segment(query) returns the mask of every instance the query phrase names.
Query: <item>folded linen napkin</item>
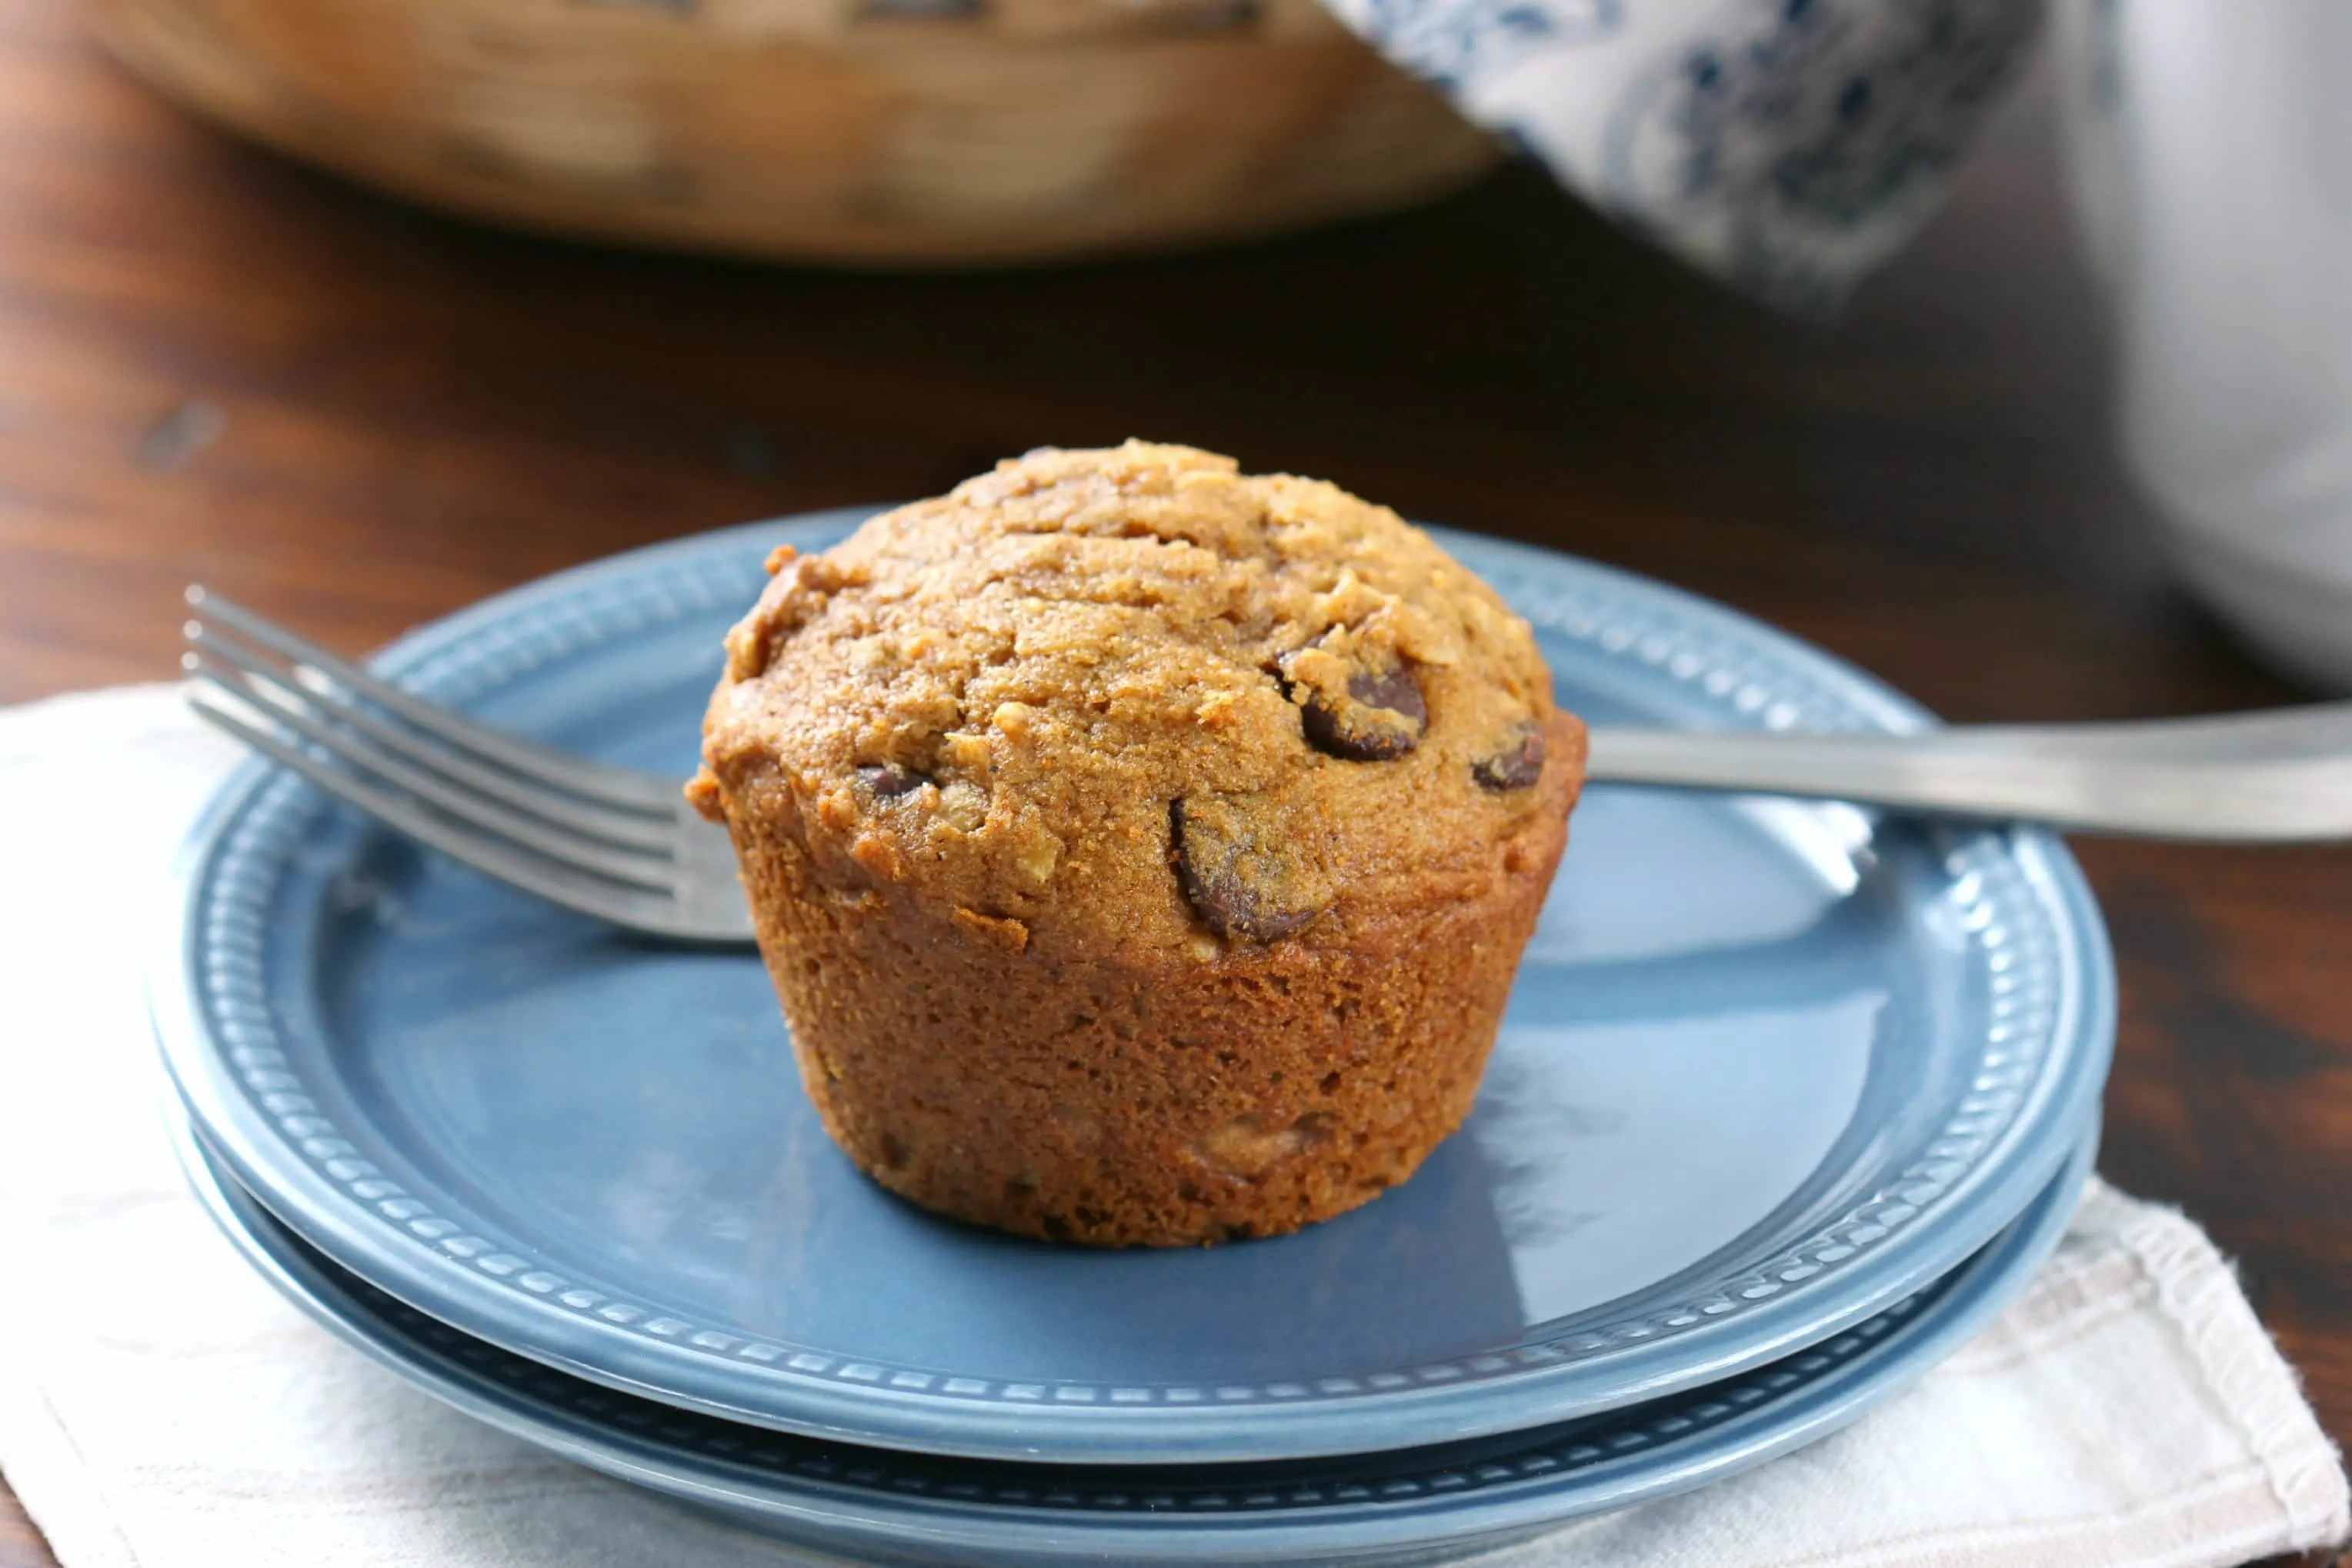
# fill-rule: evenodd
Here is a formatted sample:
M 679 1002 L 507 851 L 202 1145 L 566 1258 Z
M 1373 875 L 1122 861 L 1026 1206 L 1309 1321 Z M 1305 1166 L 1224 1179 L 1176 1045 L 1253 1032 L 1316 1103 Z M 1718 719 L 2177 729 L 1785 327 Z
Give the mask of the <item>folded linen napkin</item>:
M 2042 17 L 2042 0 L 1325 0 L 1329 10 L 1397 64 L 1433 82 L 1469 119 L 1517 142 L 1580 197 L 1724 280 L 1799 310 L 1827 307 L 1905 242 L 1934 209 L 1948 168 L 2011 76 Z
M 138 970 L 173 846 L 199 801 L 236 757 L 184 714 L 176 688 L 152 686 L 0 711 L 0 1468 L 68 1568 L 702 1568 L 822 1560 L 705 1520 L 531 1448 L 439 1405 L 318 1331 L 247 1271 L 183 1188 L 164 1137 Z M 1975 1564 L 2198 1568 L 2341 1542 L 2347 1533 L 2347 1487 L 2336 1456 L 2221 1260 L 2192 1224 L 2092 1182 L 2060 1251 L 2002 1320 L 1919 1385 L 1839 1436 L 1736 1479 L 1467 1559 L 1485 1567 L 1972 1568 Z

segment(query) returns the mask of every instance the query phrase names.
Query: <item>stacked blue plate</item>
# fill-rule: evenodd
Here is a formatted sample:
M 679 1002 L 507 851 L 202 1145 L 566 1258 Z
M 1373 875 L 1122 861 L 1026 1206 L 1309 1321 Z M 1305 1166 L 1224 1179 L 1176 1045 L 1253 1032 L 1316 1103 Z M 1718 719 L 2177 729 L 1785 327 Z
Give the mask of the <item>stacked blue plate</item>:
M 1907 1384 L 1998 1312 L 2055 1242 L 2090 1160 L 2113 1029 L 2111 963 L 2095 910 L 2063 847 L 2042 832 L 1886 819 L 1845 805 L 1596 787 L 1586 797 L 1471 1122 L 1398 1192 L 1299 1236 L 1198 1251 L 1100 1253 L 1029 1243 L 938 1221 L 879 1193 L 835 1152 L 803 1100 L 768 981 L 753 955 L 648 945 L 490 882 L 344 813 L 292 776 L 256 764 L 230 781 L 186 848 L 184 894 L 152 973 L 156 1028 L 188 1120 L 187 1165 L 208 1207 L 257 1268 L 312 1315 L 424 1389 L 578 1460 L 807 1542 L 866 1557 L 964 1563 L 1371 1561 L 1493 1538 L 1704 1483 L 1819 1436 Z M 492 722 L 619 764 L 685 774 L 725 628 L 756 595 L 773 544 L 822 547 L 857 521 L 834 513 L 679 542 L 547 580 L 413 634 L 376 660 L 378 670 Z M 1564 557 L 1451 534 L 1444 542 L 1535 624 L 1563 702 L 1595 722 L 1903 731 L 1929 721 L 1899 696 L 1784 635 L 1662 586 Z

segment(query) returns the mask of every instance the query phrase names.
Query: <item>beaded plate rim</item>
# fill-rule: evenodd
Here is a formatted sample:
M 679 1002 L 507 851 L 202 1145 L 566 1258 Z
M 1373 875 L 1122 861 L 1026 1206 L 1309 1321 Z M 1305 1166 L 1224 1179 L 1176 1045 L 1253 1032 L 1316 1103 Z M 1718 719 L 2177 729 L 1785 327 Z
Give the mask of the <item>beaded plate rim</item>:
M 1361 1563 L 1528 1531 L 1716 1481 L 1828 1436 L 1902 1391 L 1983 1329 L 2022 1291 L 2059 1243 L 2096 1158 L 2098 1120 L 2079 1130 L 2065 1163 L 2013 1222 L 1954 1270 L 1824 1342 L 1702 1389 L 1608 1415 L 1507 1437 L 1302 1465 L 1108 1470 L 895 1453 L 764 1431 L 607 1390 L 477 1340 L 337 1269 L 236 1185 L 184 1114 L 170 1115 L 179 1161 L 201 1205 L 248 1263 L 301 1311 L 414 1386 L 505 1431 L 613 1476 L 726 1512 L 740 1522 L 836 1552 L 947 1548 L 1007 1562 L 1258 1563 L 1310 1550 L 1321 1563 Z
M 1926 830 L 1955 887 L 1970 953 L 1986 966 L 1994 1015 L 1971 1091 L 1917 1159 L 1801 1241 L 1699 1294 L 1608 1320 L 1608 1305 L 1537 1328 L 1493 1353 L 1371 1373 L 1254 1384 L 1122 1385 L 975 1378 L 746 1337 L 577 1279 L 441 1212 L 373 1167 L 318 1109 L 285 1054 L 261 951 L 274 879 L 299 837 L 331 803 L 289 773 L 256 762 L 229 779 L 183 850 L 185 900 L 152 973 L 151 1003 L 173 1081 L 239 1180 L 295 1230 L 373 1284 L 446 1317 L 487 1312 L 504 1343 L 583 1374 L 782 1429 L 850 1431 L 929 1451 L 1033 1457 L 1066 1441 L 1092 1459 L 1278 1458 L 1364 1447 L 1374 1407 L 1401 1412 L 1391 1447 L 1428 1429 L 1491 1430 L 1664 1393 L 1657 1350 L 1698 1331 L 1781 1319 L 1703 1361 L 1714 1376 L 1843 1330 L 1953 1265 L 2011 1218 L 2065 1153 L 2050 1129 L 2071 1127 L 2099 1092 L 2113 1037 L 2113 965 L 2096 909 L 2063 847 L 2042 829 L 1934 826 Z M 1821 651 L 1726 607 L 1631 574 L 1528 546 L 1433 528 L 1432 533 L 1539 627 L 1689 687 L 1730 727 L 1913 730 L 1933 722 L 1922 709 Z M 531 669 L 682 617 L 748 605 L 774 542 L 819 549 L 877 509 L 856 508 L 743 526 L 645 548 L 546 578 L 419 629 L 376 656 L 375 668 L 459 706 Z M 1940 1246 L 1910 1245 L 1911 1262 L 1813 1315 L 1786 1312 L 1788 1287 L 1836 1275 L 1934 1226 L 1945 1229 Z M 1567 1404 L 1565 1380 L 1598 1370 L 1601 1394 Z M 545 1341 L 551 1313 L 577 1326 L 570 1343 Z

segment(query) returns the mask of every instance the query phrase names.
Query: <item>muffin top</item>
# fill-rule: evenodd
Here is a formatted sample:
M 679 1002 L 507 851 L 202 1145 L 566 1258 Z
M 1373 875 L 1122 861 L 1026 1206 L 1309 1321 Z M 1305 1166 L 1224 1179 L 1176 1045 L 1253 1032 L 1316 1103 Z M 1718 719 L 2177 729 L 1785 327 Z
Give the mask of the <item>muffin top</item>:
M 822 555 L 776 551 L 767 590 L 727 639 L 728 664 L 705 721 L 704 767 L 688 795 L 743 834 L 786 834 L 806 847 L 818 880 L 845 895 L 913 896 L 977 933 L 1026 952 L 1177 951 L 1209 960 L 1238 944 L 1362 942 L 1390 916 L 1484 895 L 1529 863 L 1522 840 L 1571 800 L 1581 769 L 1582 729 L 1555 707 L 1528 625 L 1417 528 L 1327 483 L 1286 476 L 1243 477 L 1232 459 L 1185 447 L 1130 442 L 1112 450 L 1034 452 L 937 498 L 877 517 Z

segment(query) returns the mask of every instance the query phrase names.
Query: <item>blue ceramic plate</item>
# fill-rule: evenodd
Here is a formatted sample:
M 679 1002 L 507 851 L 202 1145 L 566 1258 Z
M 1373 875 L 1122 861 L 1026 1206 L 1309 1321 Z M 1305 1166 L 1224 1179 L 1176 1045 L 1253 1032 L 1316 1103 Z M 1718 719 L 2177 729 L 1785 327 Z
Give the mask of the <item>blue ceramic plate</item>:
M 223 1174 L 189 1135 L 181 1149 L 193 1185 L 218 1224 L 261 1274 L 322 1325 L 413 1384 L 482 1420 L 587 1466 L 717 1511 L 748 1527 L 866 1562 L 894 1561 L 1029 1568 L 1055 1563 L 1185 1564 L 1372 1563 L 1496 1540 L 1705 1485 L 1824 1436 L 1909 1384 L 1981 1329 L 2025 1285 L 2063 1232 L 2097 1145 L 2095 1131 L 2081 1136 L 2061 1173 L 2010 1226 L 1952 1274 L 1807 1351 L 1701 1390 L 1559 1426 L 1433 1448 L 1267 1465 L 1103 1468 L 929 1458 L 761 1431 L 606 1390 L 472 1339 L 355 1279 L 297 1238 Z
M 1657 1397 L 1759 1366 L 1884 1311 L 1980 1248 L 2049 1183 L 2097 1100 L 2112 1039 L 2112 968 L 2096 913 L 2064 849 L 2047 834 L 1878 820 L 1850 806 L 1607 788 L 1589 792 L 1471 1122 L 1398 1192 L 1296 1237 L 1198 1251 L 1100 1253 L 1018 1241 L 936 1220 L 881 1194 L 831 1147 L 803 1100 L 767 977 L 751 955 L 649 946 L 506 889 L 336 809 L 296 779 L 257 764 L 230 781 L 186 848 L 184 901 L 152 984 L 159 1035 L 182 1095 L 239 1181 L 341 1267 L 469 1334 L 592 1379 L 756 1425 L 929 1452 L 1081 1462 L 1243 1461 L 1394 1448 L 1527 1427 Z M 729 531 L 624 556 L 492 600 L 402 640 L 377 668 L 496 722 L 626 765 L 687 772 L 724 628 L 753 598 L 772 544 L 824 545 L 855 521 L 838 514 Z M 1444 542 L 1536 624 L 1563 701 L 1599 722 L 1905 729 L 1927 717 L 1868 679 L 1767 627 L 1660 585 L 1558 555 L 1452 534 Z

